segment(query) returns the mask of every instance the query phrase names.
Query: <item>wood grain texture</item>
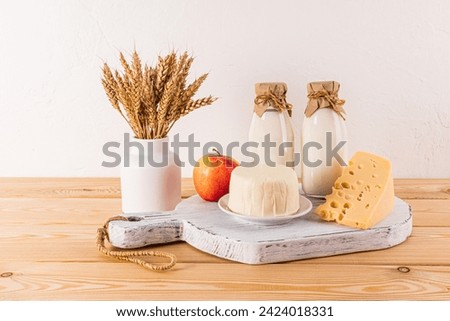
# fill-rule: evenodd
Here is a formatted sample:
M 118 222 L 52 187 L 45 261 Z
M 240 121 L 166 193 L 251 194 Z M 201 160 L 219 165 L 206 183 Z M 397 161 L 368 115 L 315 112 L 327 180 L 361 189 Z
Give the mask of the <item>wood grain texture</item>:
M 260 266 L 250 266 L 221 259 L 201 252 L 183 243 L 177 243 L 151 248 L 174 252 L 178 257 L 179 261 L 174 270 L 163 273 L 151 272 L 133 264 L 118 261 L 101 255 L 95 248 L 95 230 L 109 217 L 120 212 L 120 195 L 117 179 L 16 178 L 0 178 L 0 300 L 226 300 L 298 300 L 302 299 L 315 300 L 450 300 L 450 199 L 448 195 L 450 180 L 396 180 L 397 196 L 407 199 L 413 209 L 413 234 L 406 242 L 390 249 Z M 409 267 L 409 273 L 399 272 L 399 267 Z M 188 183 L 185 195 L 192 193 Z
M 120 182 L 118 178 L 55 178 L 0 178 L 0 197 L 3 198 L 120 198 Z
M 9 262 L 20 262 L 25 259 L 37 262 L 90 262 L 98 260 L 97 252 L 94 243 L 94 236 L 97 226 L 88 225 L 71 228 L 68 226 L 63 229 L 56 226 L 52 228 L 12 228 L 0 238 L 0 259 Z M 450 256 L 447 252 L 450 247 L 450 228 L 414 228 L 412 236 L 404 243 L 389 249 L 307 260 L 313 262 L 332 264 L 364 264 L 368 265 L 375 264 L 381 265 L 387 262 L 398 265 L 450 265 Z M 164 245 L 156 245 L 147 248 L 154 250 L 168 251 L 176 255 L 180 263 L 208 263 L 231 262 L 202 252 L 182 242 Z M 102 257 L 104 262 L 115 261 L 107 257 Z M 301 261 L 294 261 L 289 264 L 297 264 Z M 0 274 L 2 265 L 0 261 Z
M 224 263 L 180 263 L 173 270 L 163 273 L 150 273 L 143 269 L 138 269 L 133 265 L 121 262 L 95 263 L 57 263 L 53 262 L 35 263 L 25 261 L 23 264 L 13 263 L 4 263 L 4 268 L 14 274 L 0 279 L 0 299 L 5 300 L 27 299 L 40 300 L 58 299 L 81 300 L 97 299 L 108 300 L 231 300 L 239 299 L 256 300 L 400 300 L 405 298 L 419 300 L 444 300 L 449 298 L 450 276 L 450 266 L 408 266 L 409 272 L 405 273 L 395 265 L 359 265 L 356 273 L 354 264 L 345 265 L 319 264 L 276 264 L 260 266 L 239 265 Z
M 119 178 L 0 178 L 0 198 L 14 198 L 18 197 L 39 198 L 120 198 L 120 183 Z M 394 182 L 396 196 L 403 199 L 450 199 L 450 178 L 448 179 L 395 179 Z M 188 197 L 195 194 L 195 190 L 191 178 L 183 178 L 182 183 L 183 197 Z
M 395 190 L 395 194 L 399 197 L 405 199 L 450 199 L 450 179 L 394 179 Z

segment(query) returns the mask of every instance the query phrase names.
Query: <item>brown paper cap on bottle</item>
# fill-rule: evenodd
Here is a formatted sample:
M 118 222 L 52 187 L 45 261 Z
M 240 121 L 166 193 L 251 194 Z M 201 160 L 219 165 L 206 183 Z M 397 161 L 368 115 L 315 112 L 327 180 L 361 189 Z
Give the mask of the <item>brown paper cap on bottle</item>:
M 286 98 L 287 87 L 286 83 L 280 82 L 269 82 L 265 83 L 256 83 L 255 86 L 256 97 L 254 101 L 254 111 L 260 118 L 268 108 L 271 107 L 277 108 L 280 113 L 284 108 L 288 113 L 291 117 L 292 108 L 291 104 L 287 103 Z
M 321 81 L 317 82 L 312 82 L 308 83 L 307 87 L 307 91 L 309 100 L 307 106 L 305 110 L 305 115 L 310 118 L 314 113 L 316 111 L 321 108 L 332 108 L 336 112 L 343 118 L 345 119 L 343 115 L 345 114 L 343 107 L 345 100 L 339 99 L 338 96 L 338 92 L 340 88 L 340 84 L 336 81 Z
M 256 95 L 261 95 L 268 94 L 270 91 L 277 95 L 282 95 L 286 93 L 287 91 L 287 84 L 283 82 L 269 82 L 265 83 L 256 83 L 255 86 L 255 91 Z

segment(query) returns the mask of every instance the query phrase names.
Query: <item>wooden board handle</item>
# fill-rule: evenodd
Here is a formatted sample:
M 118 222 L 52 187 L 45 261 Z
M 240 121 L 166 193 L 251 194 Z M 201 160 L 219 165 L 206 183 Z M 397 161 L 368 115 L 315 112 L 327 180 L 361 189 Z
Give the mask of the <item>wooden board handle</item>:
M 154 244 L 161 244 L 174 242 L 183 240 L 183 225 L 182 221 L 176 218 L 171 213 L 152 213 L 152 214 L 141 216 L 128 216 L 129 221 L 115 221 L 114 224 L 109 224 L 109 228 L 108 231 L 109 235 L 121 235 L 120 239 L 114 239 L 114 246 L 124 249 L 138 248 Z

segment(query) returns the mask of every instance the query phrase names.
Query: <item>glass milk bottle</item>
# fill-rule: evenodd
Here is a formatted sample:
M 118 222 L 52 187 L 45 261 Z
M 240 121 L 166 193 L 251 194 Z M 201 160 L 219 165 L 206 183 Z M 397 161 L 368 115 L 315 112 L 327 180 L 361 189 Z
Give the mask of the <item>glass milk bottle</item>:
M 254 111 L 250 127 L 249 136 L 249 141 L 259 143 L 255 151 L 259 158 L 259 164 L 266 164 L 274 167 L 274 163 L 283 165 L 294 168 L 294 134 L 291 122 L 291 115 L 292 105 L 286 102 L 287 85 L 284 83 L 257 83 L 255 86 L 256 97 L 254 101 Z M 270 149 L 268 145 L 271 145 Z
M 338 98 L 338 92 L 341 85 L 335 81 L 325 81 L 323 82 L 312 82 L 307 85 L 307 90 L 309 99 L 305 114 L 302 131 L 302 186 L 303 190 L 307 195 L 321 197 L 331 193 L 335 180 L 342 174 L 343 166 L 345 166 L 347 161 L 347 133 L 344 115 L 345 112 L 342 106 L 346 102 Z

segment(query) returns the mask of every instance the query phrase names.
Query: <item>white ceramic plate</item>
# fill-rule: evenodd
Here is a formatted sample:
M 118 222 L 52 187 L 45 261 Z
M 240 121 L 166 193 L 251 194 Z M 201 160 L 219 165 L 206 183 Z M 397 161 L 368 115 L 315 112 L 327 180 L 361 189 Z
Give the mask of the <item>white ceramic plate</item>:
M 295 218 L 305 215 L 309 213 L 313 207 L 311 201 L 307 198 L 299 194 L 299 200 L 300 206 L 297 212 L 293 214 L 284 216 L 278 216 L 262 217 L 248 216 L 233 212 L 228 206 L 229 194 L 227 194 L 219 199 L 218 204 L 219 208 L 224 212 L 236 218 L 250 222 L 263 225 L 273 225 L 285 223 L 290 221 Z

